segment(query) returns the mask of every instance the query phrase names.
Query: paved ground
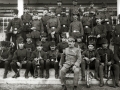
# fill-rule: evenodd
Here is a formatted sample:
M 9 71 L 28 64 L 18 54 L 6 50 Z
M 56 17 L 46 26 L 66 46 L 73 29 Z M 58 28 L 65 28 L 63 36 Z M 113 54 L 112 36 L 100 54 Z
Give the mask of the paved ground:
M 61 90 L 61 86 L 59 85 L 9 85 L 5 84 L 7 85 L 2 84 L 1 86 L 0 84 L 0 90 Z M 91 86 L 91 88 L 86 88 L 86 86 L 84 85 L 79 85 L 79 86 L 78 90 L 120 90 L 120 88 L 116 87 L 118 88 L 109 87 L 107 86 L 101 87 L 94 85 L 95 86 Z M 67 85 L 68 90 L 72 90 L 72 85 Z

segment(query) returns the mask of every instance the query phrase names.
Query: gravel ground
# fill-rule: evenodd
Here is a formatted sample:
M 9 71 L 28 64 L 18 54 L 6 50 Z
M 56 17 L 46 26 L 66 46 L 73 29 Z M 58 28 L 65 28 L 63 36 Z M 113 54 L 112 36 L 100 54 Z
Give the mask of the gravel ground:
M 6 84 L 1 84 L 0 86 L 0 90 L 61 90 L 61 86 L 59 85 L 6 85 L 8 84 L 4 85 Z M 101 87 L 94 85 L 95 86 L 91 86 L 91 88 L 86 88 L 86 86 L 84 85 L 79 85 L 79 89 L 77 90 L 120 90 L 120 87 L 118 88 L 119 87 L 115 88 L 109 87 L 107 86 Z M 67 85 L 68 90 L 72 90 L 72 85 Z

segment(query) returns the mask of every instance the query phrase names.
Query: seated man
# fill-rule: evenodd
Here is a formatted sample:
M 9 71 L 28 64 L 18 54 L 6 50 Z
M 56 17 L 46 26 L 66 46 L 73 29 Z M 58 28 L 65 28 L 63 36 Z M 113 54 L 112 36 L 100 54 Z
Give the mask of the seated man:
M 10 67 L 10 65 L 12 58 L 12 53 L 10 47 L 10 42 L 8 41 L 1 41 L 0 44 L 0 68 L 5 68 L 3 78 L 7 78 L 8 71 Z
M 39 68 L 41 73 L 40 72 L 40 77 L 43 78 L 44 76 L 44 64 L 46 59 L 47 61 L 47 53 L 42 50 L 43 47 L 41 42 L 39 41 L 38 40 L 36 50 L 34 50 L 31 56 L 31 59 L 34 71 L 36 69 L 36 65 L 39 65 L 41 67 Z M 39 76 L 38 72 L 34 72 L 34 78 L 37 78 Z
M 104 85 L 103 80 L 103 76 L 104 74 L 105 78 L 109 78 L 110 76 L 109 74 L 108 76 L 108 71 L 111 71 L 112 71 L 113 75 L 112 76 L 112 80 L 114 77 L 113 83 L 113 87 L 114 87 L 118 86 L 119 88 L 119 66 L 118 65 L 113 62 L 115 62 L 114 59 L 112 50 L 108 49 L 108 43 L 107 39 L 103 39 L 102 42 L 102 48 L 100 48 L 99 47 L 98 52 L 101 57 L 100 65 L 99 70 L 99 72 L 100 76 L 99 74 L 100 78 L 100 86 L 102 87 Z M 110 70 L 109 69 L 109 67 L 111 67 Z
M 81 69 L 82 77 L 82 81 L 86 80 L 85 79 L 85 69 L 87 62 L 90 62 L 89 66 L 91 70 L 92 69 L 95 70 L 95 78 L 98 79 L 98 71 L 99 67 L 100 57 L 98 53 L 95 49 L 94 46 L 94 42 L 90 41 L 88 45 L 88 49 L 83 52 L 82 54 L 83 58 L 81 64 Z
M 55 78 L 58 79 L 59 73 L 59 61 L 61 61 L 57 59 L 60 59 L 60 54 L 56 48 L 55 43 L 53 40 L 50 45 L 50 51 L 48 51 L 48 55 L 47 55 L 49 60 L 50 61 L 46 63 L 46 73 L 47 77 L 45 78 L 49 78 L 49 71 L 50 67 L 55 69 Z
M 11 66 L 14 72 L 15 72 L 15 76 L 14 74 L 13 78 L 16 78 L 20 76 L 19 72 L 20 74 L 20 70 L 22 67 L 22 65 L 25 65 L 26 69 L 25 74 L 25 78 L 30 78 L 28 76 L 29 70 L 30 72 L 31 65 L 30 56 L 28 52 L 24 47 L 24 44 L 23 43 L 19 43 L 18 45 L 18 49 L 14 52 L 13 58 L 11 64 Z M 18 71 L 18 69 L 19 69 L 19 70 Z
M 81 51 L 73 45 L 75 45 L 75 39 L 73 37 L 69 37 L 68 42 L 69 47 L 64 50 L 62 56 L 61 55 L 60 66 L 61 70 L 60 71 L 60 75 L 62 87 L 62 90 L 67 90 L 66 85 L 66 78 L 65 80 L 66 72 L 69 71 L 71 68 L 73 70 L 74 74 L 74 81 L 73 79 L 74 86 L 73 90 L 77 90 L 78 83 L 79 79 L 79 72 L 81 60 Z M 65 57 L 65 61 L 64 59 Z

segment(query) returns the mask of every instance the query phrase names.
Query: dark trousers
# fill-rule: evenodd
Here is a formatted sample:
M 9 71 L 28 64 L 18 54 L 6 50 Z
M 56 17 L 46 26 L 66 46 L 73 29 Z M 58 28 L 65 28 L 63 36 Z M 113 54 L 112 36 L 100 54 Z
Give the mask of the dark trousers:
M 48 34 L 48 41 L 55 41 L 56 45 L 59 43 L 59 33 L 55 33 L 54 36 L 56 38 L 52 38 L 51 34 Z
M 113 76 L 114 78 L 116 83 L 118 84 L 119 80 L 119 66 L 116 64 L 114 64 L 111 66 L 111 70 L 113 74 L 112 78 Z M 103 82 L 104 70 L 104 66 L 102 65 L 100 65 L 99 70 L 100 81 Z
M 0 64 L 0 68 L 5 68 L 4 74 L 6 74 L 6 76 L 8 72 L 11 68 L 10 65 L 10 61 L 1 61 Z
M 34 76 L 38 76 L 37 68 L 37 64 L 36 61 L 33 60 L 32 62 L 32 66 L 34 71 Z M 41 60 L 40 63 L 40 69 L 39 67 L 40 71 L 40 75 L 43 75 L 44 71 L 44 65 L 45 61 L 43 60 Z
M 10 41 L 10 40 L 12 37 L 13 33 L 7 33 L 6 36 L 6 41 Z
M 18 70 L 17 69 L 19 68 L 16 62 L 11 62 L 10 66 L 11 64 L 11 67 L 15 73 L 18 73 Z M 25 63 L 26 69 L 25 73 L 27 76 L 31 68 L 31 61 L 27 61 L 26 65 Z M 22 63 L 21 62 L 21 64 L 22 64 Z
M 46 74 L 50 75 L 49 74 L 49 70 L 50 68 L 54 68 L 55 70 L 55 75 L 58 74 L 59 74 L 59 62 L 51 61 L 47 60 L 46 63 Z
M 98 76 L 99 64 L 100 63 L 99 60 L 95 60 L 91 62 L 90 63 L 89 65 L 90 69 L 95 70 L 95 76 Z M 82 60 L 81 65 L 81 69 L 82 77 L 85 77 L 85 70 L 87 63 L 85 60 Z

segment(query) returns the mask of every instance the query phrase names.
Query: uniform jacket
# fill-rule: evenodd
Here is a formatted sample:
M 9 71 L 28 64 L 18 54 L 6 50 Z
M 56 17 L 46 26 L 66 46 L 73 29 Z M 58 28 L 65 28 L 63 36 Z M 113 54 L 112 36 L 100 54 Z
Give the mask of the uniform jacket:
M 32 22 L 31 21 L 32 27 L 36 27 L 36 30 L 40 32 L 43 32 L 44 31 L 43 24 L 41 21 L 42 20 L 34 20 Z
M 83 36 L 84 33 L 82 23 L 79 21 L 73 21 L 70 25 L 69 30 L 70 36 L 71 34 L 74 30 L 80 32 Z
M 47 53 L 42 50 L 39 52 L 38 50 L 34 50 L 31 56 L 31 59 L 29 60 L 33 61 L 35 57 L 36 58 L 40 58 L 41 57 L 43 60 L 47 60 Z M 40 55 L 41 56 L 39 56 L 39 55 Z
M 97 59 L 95 60 L 101 60 L 99 55 L 97 51 L 98 50 L 89 51 L 88 49 L 86 50 L 82 53 L 83 58 L 86 57 L 90 59 L 94 57 Z
M 51 18 L 49 17 L 51 16 L 45 15 L 41 18 L 41 20 L 43 24 L 43 26 L 46 26 L 47 25 L 47 21 Z
M 14 53 L 13 57 L 13 61 L 16 62 L 26 61 L 30 60 L 30 56 L 29 52 L 25 49 L 17 49 Z
M 20 33 L 22 30 L 23 23 L 21 19 L 17 18 L 15 18 L 11 20 L 10 21 L 7 27 L 7 33 L 9 33 L 12 26 L 12 33 L 15 29 L 16 28 L 17 28 L 17 32 Z
M 40 32 L 38 31 L 33 31 L 30 33 L 31 37 L 32 38 L 40 38 Z
M 47 24 L 47 29 L 49 34 L 54 31 L 57 33 L 59 33 L 59 31 L 61 27 L 59 19 L 56 17 L 53 18 L 52 16 L 48 21 Z M 53 30 L 51 29 L 51 27 L 55 27 L 57 29 Z
M 76 47 L 80 49 L 81 49 L 82 52 L 86 50 L 87 49 L 87 45 L 86 47 L 85 43 L 81 42 L 82 43 L 77 43 L 76 41 L 75 46 Z
M 60 65 L 62 65 L 62 63 L 63 63 L 64 67 L 68 68 L 69 67 L 72 66 L 72 65 L 79 66 L 81 62 L 81 51 L 78 48 L 74 47 L 72 50 L 68 47 L 68 48 L 66 48 L 63 52 L 62 56 L 61 57 Z M 64 60 L 64 63 L 63 63 L 63 60 Z M 65 58 L 64 58 L 65 57 Z M 64 59 L 65 59 L 65 60 Z
M 55 9 L 56 15 L 61 14 L 62 10 L 62 6 L 59 7 L 59 6 Z
M 120 60 L 120 46 L 114 54 L 114 59 L 117 64 L 119 64 Z
M 24 23 L 28 23 L 32 20 L 32 16 L 28 13 L 24 13 L 21 17 L 21 18 L 23 22 Z
M 108 62 L 112 61 L 110 62 L 114 63 L 113 58 L 113 54 L 112 50 L 108 49 L 107 49 L 100 48 L 97 50 L 101 58 L 101 62 L 104 63 L 105 63 L 106 58 L 106 54 L 107 54 L 107 58 Z

